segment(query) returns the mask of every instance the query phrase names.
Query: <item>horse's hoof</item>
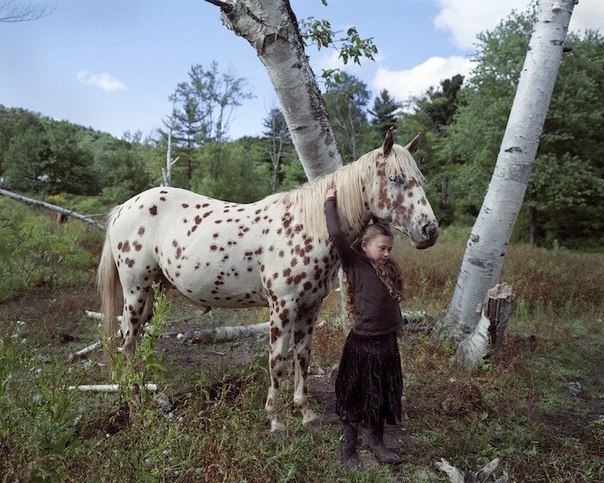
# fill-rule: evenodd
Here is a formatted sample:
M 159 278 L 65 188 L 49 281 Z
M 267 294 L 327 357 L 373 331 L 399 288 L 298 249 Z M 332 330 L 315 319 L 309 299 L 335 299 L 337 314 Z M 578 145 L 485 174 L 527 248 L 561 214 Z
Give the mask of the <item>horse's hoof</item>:
M 286 430 L 282 430 L 284 431 L 271 431 L 270 434 L 272 439 L 276 441 L 282 441 L 288 438 L 288 431 Z
M 303 425 L 304 428 L 313 432 L 315 432 L 319 430 L 323 427 L 323 423 L 322 419 L 317 417 L 317 418 L 304 422 Z
M 270 430 L 271 434 L 286 433 L 287 429 L 287 428 L 282 422 L 275 418 L 276 419 L 270 419 L 269 417 L 270 426 Z

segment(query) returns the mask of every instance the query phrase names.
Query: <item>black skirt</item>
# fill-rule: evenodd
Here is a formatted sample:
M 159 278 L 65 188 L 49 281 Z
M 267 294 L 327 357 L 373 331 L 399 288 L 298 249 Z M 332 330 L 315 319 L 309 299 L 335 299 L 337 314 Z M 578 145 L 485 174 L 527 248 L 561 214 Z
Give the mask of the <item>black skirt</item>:
M 335 387 L 336 395 L 336 412 L 342 421 L 357 422 L 364 426 L 375 426 L 380 423 L 400 424 L 402 411 L 402 390 L 403 386 L 401 362 L 396 332 L 381 336 L 361 336 L 351 332 L 347 338 L 340 363 Z

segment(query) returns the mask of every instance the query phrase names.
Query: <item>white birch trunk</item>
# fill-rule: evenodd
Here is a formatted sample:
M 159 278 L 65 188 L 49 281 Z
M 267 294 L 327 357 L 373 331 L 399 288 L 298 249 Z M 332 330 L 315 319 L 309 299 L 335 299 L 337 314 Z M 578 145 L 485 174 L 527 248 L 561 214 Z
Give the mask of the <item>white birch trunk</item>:
M 480 212 L 470 235 L 454 293 L 446 314 L 439 325 L 441 330 L 452 339 L 458 341 L 473 330 L 480 318 L 477 309 L 481 304 L 488 290 L 496 284 L 500 275 L 507 246 L 522 204 L 554 86 L 563 50 L 564 43 L 575 0 L 550 1 L 540 0 L 538 13 L 514 100 L 492 178 Z
M 252 45 L 265 68 L 276 92 L 295 147 L 308 180 L 312 180 L 323 175 L 334 171 L 343 164 L 341 154 L 336 143 L 323 98 L 307 58 L 296 18 L 291 8 L 288 0 L 205 0 L 220 7 L 224 24 L 238 35 L 244 38 Z
M 166 164 L 165 168 L 162 168 L 163 186 L 171 186 L 172 172 L 172 166 L 178 161 L 179 157 L 172 159 L 172 134 L 174 129 L 175 121 L 175 113 L 176 97 L 172 97 L 172 111 L 170 117 L 170 125 L 168 133 L 167 146 L 166 160 Z

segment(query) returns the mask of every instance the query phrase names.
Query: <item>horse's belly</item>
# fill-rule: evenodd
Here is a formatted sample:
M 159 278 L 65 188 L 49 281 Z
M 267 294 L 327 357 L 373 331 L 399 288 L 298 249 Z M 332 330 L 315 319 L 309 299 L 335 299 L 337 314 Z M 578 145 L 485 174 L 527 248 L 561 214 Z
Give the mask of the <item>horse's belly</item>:
M 201 273 L 196 276 L 187 276 L 171 277 L 170 281 L 172 285 L 196 305 L 201 306 L 233 308 L 268 306 L 264 289 L 258 280 L 248 277 L 241 276 L 235 271 L 221 271 Z

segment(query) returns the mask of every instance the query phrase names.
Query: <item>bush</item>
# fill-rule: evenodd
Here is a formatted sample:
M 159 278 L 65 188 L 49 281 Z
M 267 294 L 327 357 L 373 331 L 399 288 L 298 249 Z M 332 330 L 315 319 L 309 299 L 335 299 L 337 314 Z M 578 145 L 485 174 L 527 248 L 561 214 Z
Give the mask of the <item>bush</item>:
M 4 241 L 0 246 L 0 302 L 32 287 L 44 285 L 52 287 L 63 284 L 69 285 L 89 277 L 89 271 L 94 265 L 93 258 L 78 245 L 82 232 L 81 227 L 74 223 L 59 225 L 34 210 L 8 199 L 0 199 L 0 238 Z

